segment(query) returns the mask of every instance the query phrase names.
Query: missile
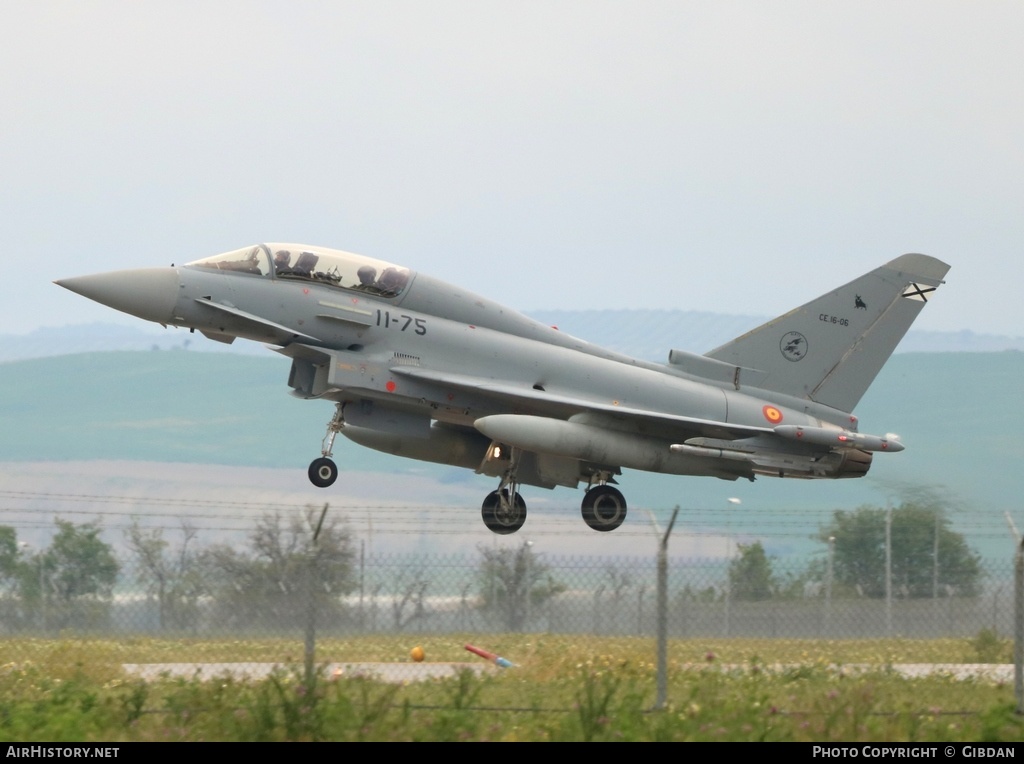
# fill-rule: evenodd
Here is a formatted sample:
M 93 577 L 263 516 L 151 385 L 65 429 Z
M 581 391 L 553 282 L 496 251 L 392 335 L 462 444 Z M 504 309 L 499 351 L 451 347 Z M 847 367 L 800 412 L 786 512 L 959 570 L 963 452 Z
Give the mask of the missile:
M 748 462 L 754 462 L 755 458 L 754 454 L 738 450 L 734 450 L 687 444 L 674 444 L 670 445 L 670 450 L 674 453 L 687 454 L 693 456 Z
M 775 434 L 787 439 L 835 448 L 853 448 L 865 451 L 884 451 L 895 452 L 904 451 L 905 447 L 895 435 L 888 434 L 884 437 L 841 430 L 818 427 L 793 425 L 781 425 L 774 428 Z
M 866 474 L 871 465 L 872 455 L 858 448 L 836 449 L 825 455 L 803 454 L 790 454 L 759 449 L 751 451 L 732 450 L 724 448 L 683 443 L 670 445 L 671 452 L 696 457 L 714 458 L 729 461 L 746 462 L 754 473 L 771 476 L 808 477 L 832 477 L 837 478 L 858 477 Z

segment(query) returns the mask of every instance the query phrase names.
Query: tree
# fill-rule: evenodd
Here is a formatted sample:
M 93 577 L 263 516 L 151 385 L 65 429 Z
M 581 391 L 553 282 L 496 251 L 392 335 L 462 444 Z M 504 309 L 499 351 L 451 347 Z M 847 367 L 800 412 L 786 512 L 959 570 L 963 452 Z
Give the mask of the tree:
M 905 501 L 893 510 L 890 529 L 892 582 L 893 591 L 907 597 L 919 598 L 954 592 L 962 596 L 978 595 L 981 572 L 979 556 L 972 552 L 963 536 L 951 530 L 945 508 L 937 501 L 921 502 Z M 825 543 L 834 538 L 833 570 L 836 583 L 851 588 L 868 597 L 885 597 L 886 529 L 887 509 L 865 506 L 851 512 L 836 511 L 830 524 L 820 532 L 819 537 Z
M 23 596 L 18 596 L 24 577 L 23 573 L 25 564 L 21 559 L 16 530 L 9 526 L 0 526 L 0 623 L 13 627 L 19 624 L 27 615 L 23 610 L 24 591 L 19 593 Z
M 555 582 L 549 574 L 549 567 L 541 561 L 529 542 L 524 542 L 518 549 L 479 547 L 482 558 L 479 571 L 483 606 L 500 614 L 507 630 L 518 631 L 524 627 L 529 607 L 538 606 L 565 589 L 563 585 Z
M 0 580 L 7 581 L 16 577 L 19 563 L 19 552 L 15 528 L 8 526 L 0 526 Z
M 163 537 L 163 529 L 144 530 L 139 525 L 137 519 L 133 519 L 132 525 L 125 533 L 126 544 L 135 557 L 138 579 L 149 595 L 156 598 L 159 609 L 159 628 L 183 628 L 191 623 L 194 628 L 198 614 L 198 599 L 206 591 L 198 557 L 189 546 L 196 536 L 196 530 L 186 523 L 181 524 L 182 542 L 176 549 L 170 549 L 170 544 Z
M 750 544 L 738 544 L 739 556 L 730 562 L 728 575 L 731 596 L 737 601 L 759 601 L 771 598 L 776 588 L 776 582 L 773 573 L 771 563 L 760 540 Z
M 394 583 L 395 592 L 391 604 L 394 629 L 400 632 L 410 622 L 415 619 L 424 617 L 426 613 L 425 604 L 425 593 L 431 583 L 422 567 L 401 569 L 398 573 Z M 412 613 L 406 613 L 406 607 L 412 604 Z
M 100 626 L 109 616 L 109 607 L 120 566 L 111 546 L 100 538 L 101 527 L 98 521 L 79 525 L 56 519 L 57 530 L 41 561 L 46 573 L 45 584 L 54 601 L 51 617 L 58 628 L 73 626 Z
M 209 586 L 217 602 L 218 620 L 238 626 L 277 624 L 290 626 L 303 623 L 311 603 L 315 606 L 321 619 L 339 616 L 341 611 L 340 597 L 353 589 L 352 574 L 353 552 L 349 532 L 332 517 L 326 517 L 315 543 L 313 538 L 320 516 L 320 509 L 308 506 L 305 511 L 285 519 L 279 511 L 263 515 L 250 535 L 248 549 L 239 550 L 229 545 L 219 545 L 206 550 L 201 557 Z

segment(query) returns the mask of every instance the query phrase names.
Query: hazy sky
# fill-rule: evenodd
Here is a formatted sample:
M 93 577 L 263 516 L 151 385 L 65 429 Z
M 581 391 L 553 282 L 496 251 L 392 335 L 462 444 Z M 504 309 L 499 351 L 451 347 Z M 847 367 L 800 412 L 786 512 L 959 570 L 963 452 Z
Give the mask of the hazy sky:
M 119 268 L 179 263 L 264 240 L 321 244 L 387 259 L 462 285 L 519 309 L 656 307 L 778 315 L 906 251 L 923 251 L 953 264 L 946 285 L 916 326 L 1024 336 L 1022 232 L 1024 225 L 1024 4 L 1017 2 L 525 2 L 105 2 L 5 2 L 0 27 L 0 220 L 6 233 L 8 266 L 0 284 L 0 333 L 118 318 L 117 314 L 51 284 L 51 279 Z

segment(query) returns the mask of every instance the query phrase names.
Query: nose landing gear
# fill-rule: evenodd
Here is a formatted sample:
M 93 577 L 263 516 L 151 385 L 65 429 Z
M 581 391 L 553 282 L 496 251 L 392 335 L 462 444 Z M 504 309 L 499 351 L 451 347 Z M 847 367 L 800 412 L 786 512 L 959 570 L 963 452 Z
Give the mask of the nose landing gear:
M 308 476 L 313 485 L 323 488 L 328 487 L 334 483 L 338 476 L 338 469 L 335 463 L 332 459 L 326 457 L 322 457 L 313 460 L 309 466 L 308 471 Z
M 335 437 L 340 432 L 344 425 L 343 410 L 343 403 L 336 403 L 336 412 L 327 426 L 327 431 L 322 443 L 322 457 L 312 460 L 308 469 L 308 477 L 312 484 L 323 489 L 330 486 L 337 480 L 339 472 L 335 462 L 331 459 Z

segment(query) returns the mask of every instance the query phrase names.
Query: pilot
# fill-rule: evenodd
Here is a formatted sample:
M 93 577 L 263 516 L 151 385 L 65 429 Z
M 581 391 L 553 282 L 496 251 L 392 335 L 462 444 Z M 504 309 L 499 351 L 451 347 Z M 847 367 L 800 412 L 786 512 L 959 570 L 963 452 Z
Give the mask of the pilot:
M 352 288 L 357 290 L 378 293 L 380 290 L 375 282 L 377 273 L 376 268 L 368 265 L 364 265 L 358 269 L 357 276 L 360 282 Z
M 399 294 L 405 286 L 408 279 L 408 274 L 404 273 L 393 267 L 385 269 L 377 283 L 377 287 L 384 296 L 395 296 Z
M 289 251 L 285 250 L 281 250 L 274 254 L 274 262 L 275 270 L 278 275 L 289 273 L 291 273 L 290 263 L 291 255 Z

